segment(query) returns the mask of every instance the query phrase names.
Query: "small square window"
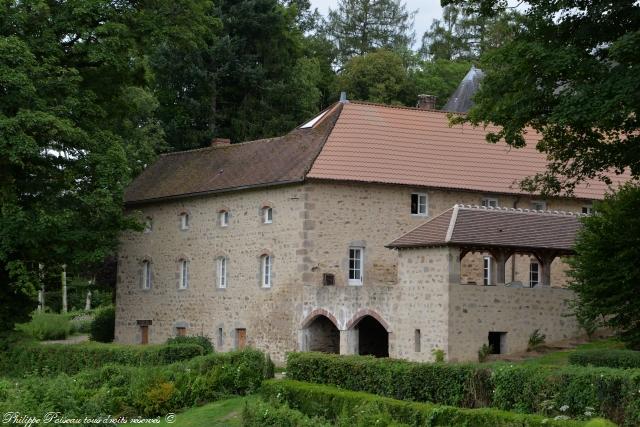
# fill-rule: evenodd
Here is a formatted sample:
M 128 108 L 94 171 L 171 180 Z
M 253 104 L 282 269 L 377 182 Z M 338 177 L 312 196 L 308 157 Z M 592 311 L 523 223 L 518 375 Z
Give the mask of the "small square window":
M 582 214 L 592 214 L 593 210 L 592 206 L 590 205 L 586 205 L 588 206 L 583 206 L 581 210 Z
M 483 198 L 482 201 L 482 206 L 485 207 L 489 207 L 496 208 L 499 206 L 497 198 Z
M 219 223 L 221 227 L 227 227 L 229 223 L 229 212 L 225 210 L 219 212 Z
M 271 207 L 264 207 L 263 210 L 263 223 L 266 224 L 271 224 L 273 221 L 273 211 Z
M 180 214 L 180 226 L 181 230 L 188 230 L 189 226 L 189 214 L 185 213 L 181 213 L 183 214 Z
M 411 193 L 411 215 L 428 216 L 428 198 L 426 193 Z
M 349 272 L 348 281 L 350 285 L 354 285 L 358 286 L 363 284 L 363 248 L 359 247 L 351 247 L 349 250 Z
M 531 204 L 531 209 L 541 211 L 543 211 L 547 209 L 547 205 L 545 201 L 532 201 Z

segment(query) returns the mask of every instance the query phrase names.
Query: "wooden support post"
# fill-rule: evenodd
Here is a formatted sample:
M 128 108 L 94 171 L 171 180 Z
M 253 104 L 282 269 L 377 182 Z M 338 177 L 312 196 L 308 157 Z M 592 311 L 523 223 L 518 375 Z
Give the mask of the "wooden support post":
M 539 262 L 541 270 L 541 274 L 540 278 L 539 285 L 543 287 L 551 287 L 551 266 L 553 261 L 557 255 L 555 252 L 541 252 L 535 254 L 535 255 Z
M 495 283 L 504 285 L 506 282 L 506 263 L 508 259 L 511 255 L 511 252 L 504 250 L 496 250 L 491 252 L 491 254 L 495 260 L 496 268 Z
M 68 309 L 67 302 L 67 285 L 66 268 L 66 264 L 65 264 L 61 267 L 63 268 L 62 275 L 62 311 L 63 313 L 67 313 Z

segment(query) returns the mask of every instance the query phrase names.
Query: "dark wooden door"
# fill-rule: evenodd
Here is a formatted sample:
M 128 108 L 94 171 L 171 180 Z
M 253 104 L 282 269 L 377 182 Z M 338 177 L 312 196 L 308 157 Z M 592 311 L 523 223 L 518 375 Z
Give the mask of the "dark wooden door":
M 243 349 L 246 345 L 246 329 L 236 329 L 236 336 L 237 348 L 239 349 Z
M 148 325 L 142 325 L 140 326 L 141 330 L 141 344 L 148 344 L 149 338 L 149 329 Z

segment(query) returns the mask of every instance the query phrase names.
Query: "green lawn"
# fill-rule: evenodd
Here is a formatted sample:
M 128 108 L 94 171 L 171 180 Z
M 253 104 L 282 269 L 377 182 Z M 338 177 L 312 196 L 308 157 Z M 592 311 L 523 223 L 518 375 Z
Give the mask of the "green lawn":
M 168 423 L 163 419 L 159 425 L 165 426 L 188 427 L 232 427 L 241 425 L 242 412 L 245 402 L 257 399 L 257 396 L 249 396 L 247 397 L 236 397 L 207 404 L 200 407 L 192 408 L 178 414 L 177 415 L 174 423 Z M 141 424 L 124 424 L 124 426 L 140 426 Z
M 577 350 L 600 349 L 619 349 L 624 348 L 624 344 L 614 339 L 607 339 L 590 342 L 579 346 L 573 350 L 568 350 L 551 352 L 542 356 L 529 359 L 523 361 L 522 364 L 531 365 L 553 365 L 551 366 L 567 365 L 568 363 L 569 354 Z

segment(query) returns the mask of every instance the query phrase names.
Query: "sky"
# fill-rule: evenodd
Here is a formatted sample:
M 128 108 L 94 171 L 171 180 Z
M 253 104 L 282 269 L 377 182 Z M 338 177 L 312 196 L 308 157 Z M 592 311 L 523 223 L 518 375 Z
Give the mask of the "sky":
M 441 19 L 442 15 L 442 9 L 440 5 L 440 0 L 405 0 L 409 11 L 419 10 L 416 15 L 414 28 L 416 36 L 415 44 L 419 46 L 420 44 L 423 33 L 430 27 L 433 19 Z M 336 9 L 337 0 L 311 0 L 312 6 L 316 8 L 325 16 L 328 14 L 328 8 Z

